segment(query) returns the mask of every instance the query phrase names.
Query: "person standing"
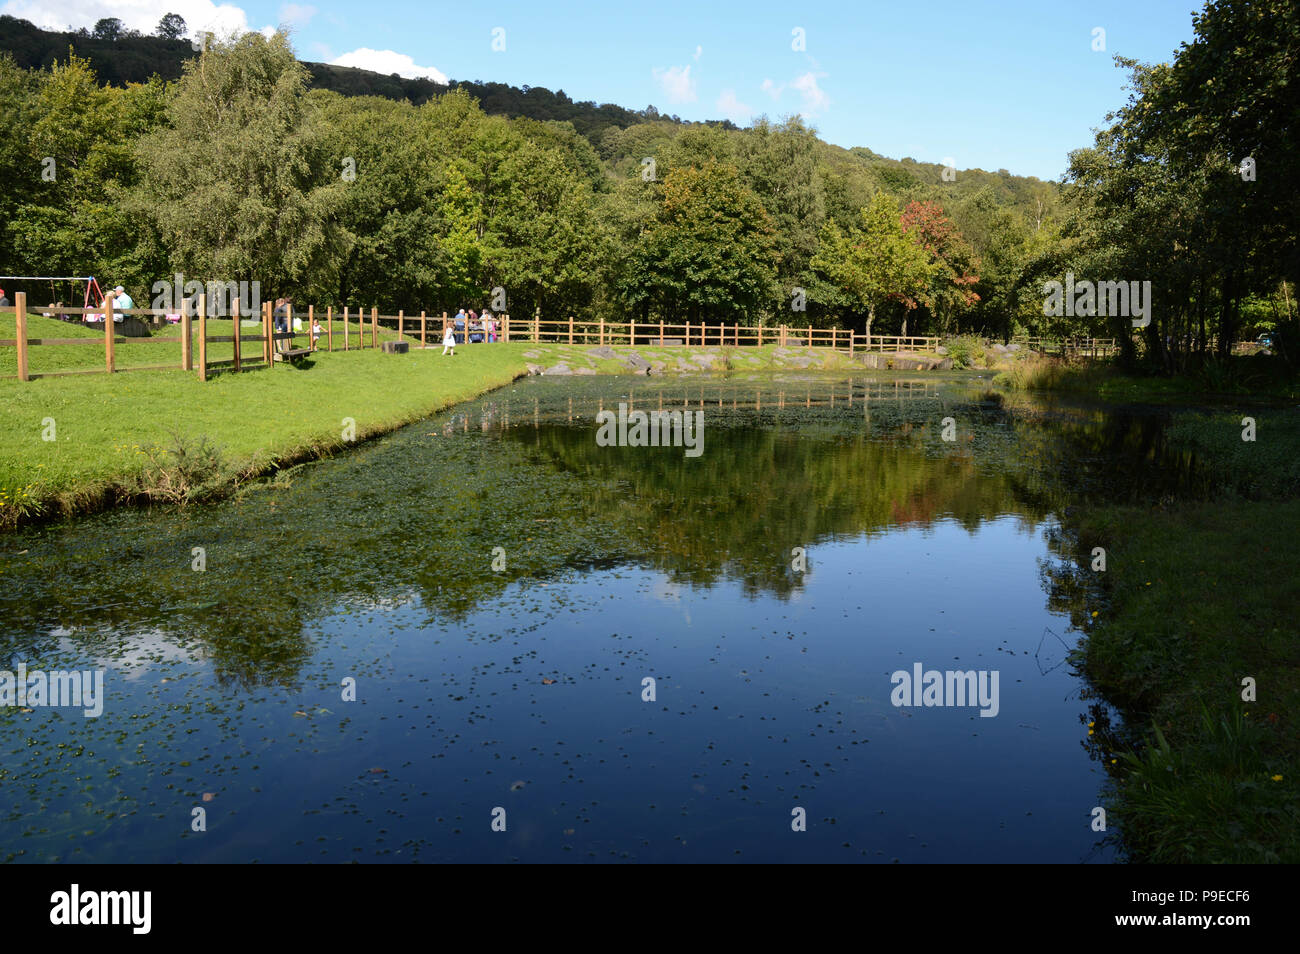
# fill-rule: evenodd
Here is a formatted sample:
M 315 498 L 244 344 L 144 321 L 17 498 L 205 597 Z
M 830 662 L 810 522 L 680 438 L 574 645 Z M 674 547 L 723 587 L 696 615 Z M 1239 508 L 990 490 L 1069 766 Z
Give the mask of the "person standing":
M 449 324 L 445 329 L 443 340 L 443 356 L 450 354 L 454 357 L 454 348 L 456 344 L 456 340 L 453 325 Z
M 11 307 L 11 302 L 6 296 L 4 289 L 0 288 L 0 307 Z

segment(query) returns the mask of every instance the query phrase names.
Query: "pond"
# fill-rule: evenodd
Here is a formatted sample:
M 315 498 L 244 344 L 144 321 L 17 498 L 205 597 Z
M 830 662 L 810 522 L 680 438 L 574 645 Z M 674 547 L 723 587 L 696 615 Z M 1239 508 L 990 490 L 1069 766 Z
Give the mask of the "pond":
M 1075 577 L 1061 517 L 1079 506 L 1198 492 L 1194 466 L 1164 450 L 1160 415 L 1023 399 L 1010 407 L 966 376 L 797 376 L 530 378 L 326 461 L 299 466 L 217 505 L 126 510 L 0 537 L 0 670 L 104 671 L 102 713 L 45 705 L 0 707 L 0 857 L 19 862 L 602 861 L 1111 862 L 1115 847 L 1090 824 L 1107 782 L 1107 752 L 1089 740 L 1087 723 L 1114 717 L 1068 664 L 1095 598 Z M 702 415 L 698 456 L 682 446 L 603 446 L 596 416 L 682 409 Z

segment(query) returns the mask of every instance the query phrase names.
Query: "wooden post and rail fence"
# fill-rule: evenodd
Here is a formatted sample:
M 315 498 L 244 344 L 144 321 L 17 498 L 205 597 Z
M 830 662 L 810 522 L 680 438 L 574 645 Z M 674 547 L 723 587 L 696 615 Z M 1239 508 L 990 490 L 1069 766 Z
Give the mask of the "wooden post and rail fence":
M 96 373 L 96 367 L 33 373 L 30 366 L 31 347 L 100 345 L 104 355 L 104 372 L 182 368 L 207 381 L 211 371 L 268 367 L 278 359 L 317 351 L 379 349 L 381 321 L 386 335 L 426 348 L 439 348 L 449 328 L 459 344 L 494 341 L 601 346 L 702 347 L 821 347 L 847 352 L 936 353 L 943 339 L 936 336 L 900 336 L 862 333 L 853 329 L 647 321 L 616 322 L 574 318 L 543 320 L 537 312 L 529 319 L 513 322 L 507 313 L 493 318 L 491 327 L 452 318 L 445 311 L 437 315 L 381 315 L 377 307 L 325 306 L 321 322 L 316 306 L 288 310 L 288 331 L 275 331 L 277 318 L 272 303 L 263 303 L 256 326 L 222 315 L 208 315 L 205 296 L 197 296 L 193 308 L 176 313 L 140 307 L 116 312 L 109 298 L 98 308 L 71 308 L 51 305 L 44 313 L 83 318 L 86 327 L 103 327 L 103 337 L 28 338 L 29 308 L 25 293 L 18 292 L 13 306 L 0 309 L 0 315 L 15 314 L 14 339 L 0 339 L 0 347 L 16 347 L 17 380 L 27 381 L 35 377 Z M 1103 357 L 1118 351 L 1116 339 L 1072 338 L 1013 338 L 1024 348 L 1069 356 Z M 142 344 L 180 344 L 180 362 L 120 365 L 121 345 L 129 351 Z M 164 317 L 177 326 L 178 334 L 155 336 L 145 327 L 139 337 L 139 326 L 149 319 L 157 329 Z M 230 334 L 210 335 L 209 322 L 230 321 Z M 135 318 L 137 335 L 126 335 L 121 324 Z M 230 345 L 221 358 L 214 357 L 210 345 Z M 295 338 L 306 338 L 307 348 L 295 348 Z M 306 318 L 301 331 L 294 331 L 294 320 Z M 247 353 L 244 347 L 257 344 L 256 354 Z M 436 334 L 430 343 L 430 324 Z

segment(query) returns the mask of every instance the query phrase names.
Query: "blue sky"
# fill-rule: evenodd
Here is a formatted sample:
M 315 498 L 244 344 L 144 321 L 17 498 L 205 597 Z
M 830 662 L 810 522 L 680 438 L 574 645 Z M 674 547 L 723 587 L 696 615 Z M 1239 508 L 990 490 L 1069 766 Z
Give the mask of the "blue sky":
M 598 3 L 430 3 L 407 0 L 272 2 L 215 5 L 208 0 L 4 0 L 0 9 L 45 25 L 90 24 L 100 16 L 117 16 L 132 26 L 150 31 L 163 12 L 178 11 L 194 28 L 211 21 L 257 29 L 289 23 L 300 58 L 362 65 L 387 72 L 485 80 L 562 89 L 572 97 L 640 109 L 650 104 L 688 120 L 729 118 L 742 126 L 759 113 L 778 117 L 799 111 L 831 142 L 844 146 L 862 145 L 884 155 L 919 159 L 1055 179 L 1065 170 L 1068 150 L 1091 143 L 1093 128 L 1125 101 L 1125 74 L 1112 63 L 1115 54 L 1150 62 L 1166 61 L 1193 35 L 1191 18 L 1202 3 L 1185 0 L 959 2 L 955 0 L 792 4 L 769 2 L 675 2 L 671 0 L 608 0 Z M 1104 51 L 1093 50 L 1097 27 L 1104 29 Z M 802 30 L 803 49 L 796 49 L 796 29 Z

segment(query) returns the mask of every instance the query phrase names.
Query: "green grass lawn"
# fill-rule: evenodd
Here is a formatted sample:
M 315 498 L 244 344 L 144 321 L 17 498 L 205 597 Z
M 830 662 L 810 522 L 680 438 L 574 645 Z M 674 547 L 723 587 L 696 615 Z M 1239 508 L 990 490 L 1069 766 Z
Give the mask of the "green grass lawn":
M 442 357 L 435 348 L 390 356 L 374 350 L 314 354 L 302 368 L 278 364 L 240 373 L 222 373 L 203 384 L 193 372 L 173 370 L 0 381 L 0 401 L 7 411 L 0 420 L 0 524 L 10 526 L 41 513 L 76 512 L 152 492 L 154 484 L 181 465 L 181 452 L 194 452 L 202 439 L 220 449 L 220 459 L 190 479 L 209 489 L 225 486 L 282 462 L 329 451 L 344 445 L 345 418 L 354 420 L 356 440 L 380 433 L 509 382 L 525 371 L 524 344 L 459 347 L 455 357 Z M 52 418 L 55 441 L 42 439 Z
M 86 345 L 34 345 L 29 347 L 28 362 L 30 375 L 68 371 L 101 371 L 105 368 L 104 330 L 29 313 L 27 338 L 77 338 L 86 340 Z M 180 341 L 155 340 L 181 337 L 181 328 L 178 324 L 155 330 L 151 338 L 128 338 L 115 344 L 115 367 L 120 370 L 161 365 L 180 367 L 182 348 Z M 17 349 L 13 346 L 0 346 L 0 377 L 17 375 Z M 208 345 L 209 362 L 230 361 L 233 357 L 233 342 L 213 342 Z M 212 318 L 207 323 L 208 338 L 233 336 L 233 321 Z M 261 337 L 241 343 L 241 360 L 260 361 L 262 356 Z M 0 318 L 0 339 L 10 340 L 16 337 L 16 320 L 13 314 L 2 314 Z M 359 344 L 356 320 L 349 321 L 350 348 L 356 350 Z M 335 318 L 335 351 L 343 348 L 342 320 Z M 294 347 L 307 347 L 310 341 L 305 333 L 298 333 L 293 341 Z M 260 336 L 262 327 L 258 326 L 241 326 L 241 334 Z M 395 331 L 379 328 L 380 342 L 398 338 Z M 191 332 L 196 363 L 198 354 L 196 320 Z M 416 347 L 419 343 L 418 328 L 416 334 L 403 336 Z M 366 350 L 372 345 L 368 328 L 365 337 Z M 325 348 L 326 338 L 322 333 L 320 347 Z

